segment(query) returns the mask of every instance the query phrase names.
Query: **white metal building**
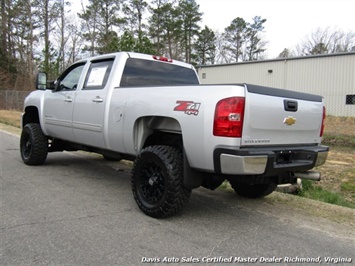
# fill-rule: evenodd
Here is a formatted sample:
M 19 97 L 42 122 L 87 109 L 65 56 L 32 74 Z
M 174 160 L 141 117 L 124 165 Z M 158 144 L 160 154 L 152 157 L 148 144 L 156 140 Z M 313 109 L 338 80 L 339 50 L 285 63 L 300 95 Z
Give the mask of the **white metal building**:
M 355 52 L 343 53 L 313 56 L 257 61 L 227 64 L 200 66 L 196 67 L 202 84 L 248 83 L 271 87 L 280 88 L 322 95 L 325 99 L 327 111 L 327 115 L 340 116 L 355 116 Z

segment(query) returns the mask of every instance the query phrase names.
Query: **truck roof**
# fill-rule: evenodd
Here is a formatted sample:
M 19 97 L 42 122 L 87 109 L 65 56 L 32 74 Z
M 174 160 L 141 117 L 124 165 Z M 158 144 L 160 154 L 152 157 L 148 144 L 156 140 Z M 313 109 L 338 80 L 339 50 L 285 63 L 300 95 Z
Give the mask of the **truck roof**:
M 181 61 L 175 60 L 160 56 L 154 55 L 150 55 L 141 53 L 131 52 L 126 52 L 122 51 L 122 52 L 111 53 L 107 54 L 99 55 L 82 59 L 75 62 L 75 63 L 80 62 L 84 62 L 93 60 L 97 60 L 116 57 L 121 57 L 121 56 L 129 58 L 135 58 L 154 61 L 159 61 L 164 62 L 170 64 L 178 65 L 182 67 L 189 68 L 194 68 L 192 65 Z

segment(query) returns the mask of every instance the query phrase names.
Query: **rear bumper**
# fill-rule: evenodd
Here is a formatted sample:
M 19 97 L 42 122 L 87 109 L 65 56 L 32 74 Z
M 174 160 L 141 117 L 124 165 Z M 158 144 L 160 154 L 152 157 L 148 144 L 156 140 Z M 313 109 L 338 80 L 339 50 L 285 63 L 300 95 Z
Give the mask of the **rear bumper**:
M 249 148 L 234 150 L 226 148 L 217 148 L 214 152 L 214 164 L 215 172 L 219 174 L 234 175 L 252 175 L 275 176 L 285 172 L 293 172 L 309 170 L 325 163 L 329 149 L 327 146 L 303 146 L 301 147 L 285 147 Z

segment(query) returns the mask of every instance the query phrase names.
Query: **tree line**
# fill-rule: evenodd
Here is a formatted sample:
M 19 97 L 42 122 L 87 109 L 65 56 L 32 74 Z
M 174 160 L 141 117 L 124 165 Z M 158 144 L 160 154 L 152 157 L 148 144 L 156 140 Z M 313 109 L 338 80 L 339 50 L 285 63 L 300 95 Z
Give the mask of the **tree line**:
M 216 32 L 207 26 L 201 28 L 203 14 L 195 0 L 88 0 L 85 4 L 81 1 L 80 8 L 77 12 L 73 12 L 74 0 L 69 1 L 63 0 L 0 0 L 1 25 L 0 36 L 1 41 L 0 52 L 0 89 L 30 90 L 34 78 L 38 70 L 47 72 L 50 78 L 54 79 L 68 66 L 80 58 L 119 51 L 129 51 L 160 55 L 194 64 L 204 64 L 227 63 L 265 59 L 267 41 L 264 37 L 266 19 L 259 16 L 255 17 L 248 21 L 240 17 L 235 18 L 222 32 Z M 353 32 L 345 34 L 339 31 L 335 34 L 327 33 L 332 36 L 324 36 L 324 31 L 319 30 L 317 34 L 303 43 L 294 51 L 286 49 L 280 53 L 279 57 L 286 57 L 302 55 L 350 51 L 355 49 L 355 40 Z

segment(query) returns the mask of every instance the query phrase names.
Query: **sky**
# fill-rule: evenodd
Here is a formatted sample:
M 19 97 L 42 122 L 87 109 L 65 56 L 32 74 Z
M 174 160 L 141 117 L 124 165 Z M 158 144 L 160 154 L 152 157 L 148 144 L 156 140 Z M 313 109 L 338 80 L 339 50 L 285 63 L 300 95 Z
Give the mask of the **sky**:
M 195 0 L 200 6 L 200 11 L 204 13 L 202 25 L 207 25 L 209 28 L 223 32 L 226 27 L 230 25 L 231 21 L 237 17 L 241 17 L 248 22 L 252 22 L 252 17 L 259 16 L 267 20 L 264 24 L 265 28 L 264 39 L 268 41 L 267 50 L 267 58 L 276 58 L 285 48 L 292 49 L 306 37 L 319 28 L 324 29 L 328 27 L 339 29 L 345 32 L 355 31 L 355 0 Z
M 355 31 L 355 0 L 195 0 L 200 7 L 200 12 L 203 12 L 201 27 L 207 26 L 215 31 L 223 32 L 225 28 L 229 26 L 233 19 L 240 17 L 248 22 L 252 22 L 253 17 L 260 16 L 267 20 L 264 24 L 265 28 L 264 36 L 264 40 L 268 42 L 266 54 L 266 58 L 271 59 L 277 57 L 285 48 L 292 49 L 306 37 L 319 28 L 324 29 L 328 27 L 341 30 L 345 32 Z M 80 1 L 74 0 L 74 9 L 81 13 Z M 83 0 L 85 4 L 88 0 Z M 150 0 L 145 1 L 150 2 Z

